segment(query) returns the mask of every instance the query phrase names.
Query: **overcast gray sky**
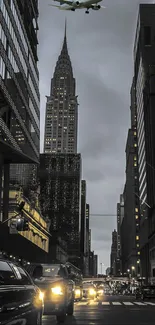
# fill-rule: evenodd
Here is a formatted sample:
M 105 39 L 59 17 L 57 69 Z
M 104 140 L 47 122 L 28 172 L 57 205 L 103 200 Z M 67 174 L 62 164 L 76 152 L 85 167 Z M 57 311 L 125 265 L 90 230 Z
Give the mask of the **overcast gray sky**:
M 61 11 L 47 5 L 53 0 L 40 0 L 39 49 L 40 86 L 41 98 L 41 153 L 43 148 L 45 104 L 46 100 L 44 96 L 49 95 L 50 87 L 50 80 L 53 74 L 56 62 L 61 49 L 64 35 L 65 16 L 67 19 L 67 32 L 68 48 L 72 63 L 74 75 L 76 79 L 76 92 L 78 96 L 79 108 L 78 150 L 82 155 L 82 165 L 83 177 L 87 182 L 87 201 L 90 205 L 91 213 L 96 214 L 109 213 L 116 214 L 116 205 L 123 190 L 125 179 L 125 147 L 128 129 L 130 121 L 130 89 L 133 73 L 133 47 L 138 9 L 138 3 L 151 3 L 154 1 L 122 0 L 109 0 L 101 1 L 107 8 L 97 11 L 90 10 L 90 14 L 86 15 L 84 10 L 78 10 L 74 12 Z M 116 217 L 92 217 L 90 222 L 92 230 L 92 248 L 99 257 L 99 266 L 101 262 L 105 264 L 104 271 L 109 265 L 112 229 L 116 228 Z

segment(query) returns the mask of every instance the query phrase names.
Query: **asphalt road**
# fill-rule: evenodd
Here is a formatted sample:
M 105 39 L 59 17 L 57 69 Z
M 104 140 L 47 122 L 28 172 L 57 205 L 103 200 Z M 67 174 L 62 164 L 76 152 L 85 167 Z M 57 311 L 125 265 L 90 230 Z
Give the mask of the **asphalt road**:
M 141 301 L 136 301 L 133 297 L 112 296 L 108 296 L 103 299 L 103 298 L 98 301 L 88 301 L 84 300 L 75 304 L 74 317 L 67 317 L 66 320 L 65 325 L 155 325 L 155 302 L 151 301 L 152 300 L 143 302 Z M 54 316 L 45 315 L 43 318 L 43 325 L 53 325 L 57 324 Z

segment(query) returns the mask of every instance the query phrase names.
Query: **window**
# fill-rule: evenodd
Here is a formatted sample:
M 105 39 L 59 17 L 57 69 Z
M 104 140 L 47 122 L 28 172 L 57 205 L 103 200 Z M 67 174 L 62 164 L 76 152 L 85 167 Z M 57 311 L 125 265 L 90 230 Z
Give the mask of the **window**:
M 31 279 L 30 278 L 26 273 L 21 267 L 18 267 L 18 271 L 19 271 L 21 277 L 21 281 L 23 285 L 31 285 L 32 283 Z
M 11 268 L 7 262 L 0 261 L 0 284 L 8 284 L 6 285 L 14 284 L 16 279 L 15 273 L 13 272 Z
M 144 29 L 144 42 L 145 46 L 150 46 L 151 44 L 151 27 L 149 26 L 145 26 Z
M 138 241 L 139 240 L 139 236 L 136 236 L 136 240 Z

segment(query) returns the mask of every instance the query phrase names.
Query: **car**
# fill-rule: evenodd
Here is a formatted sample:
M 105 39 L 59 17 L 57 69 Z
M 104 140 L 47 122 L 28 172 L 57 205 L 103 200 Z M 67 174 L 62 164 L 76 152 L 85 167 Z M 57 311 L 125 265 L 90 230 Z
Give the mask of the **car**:
M 136 289 L 135 294 L 136 299 L 140 299 L 139 298 L 143 300 L 147 299 L 145 298 L 150 298 L 148 299 L 152 298 L 155 299 L 155 285 L 146 285 L 141 287 L 140 287 Z
M 90 299 L 95 299 L 97 296 L 97 292 L 96 288 L 92 282 L 83 282 L 83 298 Z
M 34 283 L 27 272 L 19 265 L 8 260 L 0 259 L 0 325 L 14 325 L 12 324 L 20 325 L 41 325 L 42 321 L 43 307 L 44 307 L 43 298 L 42 294 L 40 290 Z
M 74 300 L 75 284 L 65 264 L 35 264 L 28 267 L 28 271 L 32 277 L 35 283 L 41 290 L 44 297 L 44 314 L 50 314 L 55 315 L 58 323 L 62 323 L 66 320 L 66 315 L 72 316 L 74 311 Z

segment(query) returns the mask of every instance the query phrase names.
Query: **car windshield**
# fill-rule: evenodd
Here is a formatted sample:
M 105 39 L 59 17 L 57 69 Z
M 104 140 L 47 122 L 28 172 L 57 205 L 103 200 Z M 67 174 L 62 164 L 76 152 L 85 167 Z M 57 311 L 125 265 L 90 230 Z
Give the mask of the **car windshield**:
M 61 276 L 59 275 L 60 265 L 42 265 L 43 271 L 43 277 L 50 277 Z
M 4 285 L 3 284 L 7 285 L 14 284 L 17 279 L 16 278 L 16 277 L 8 263 L 3 261 L 0 261 L 0 285 Z

